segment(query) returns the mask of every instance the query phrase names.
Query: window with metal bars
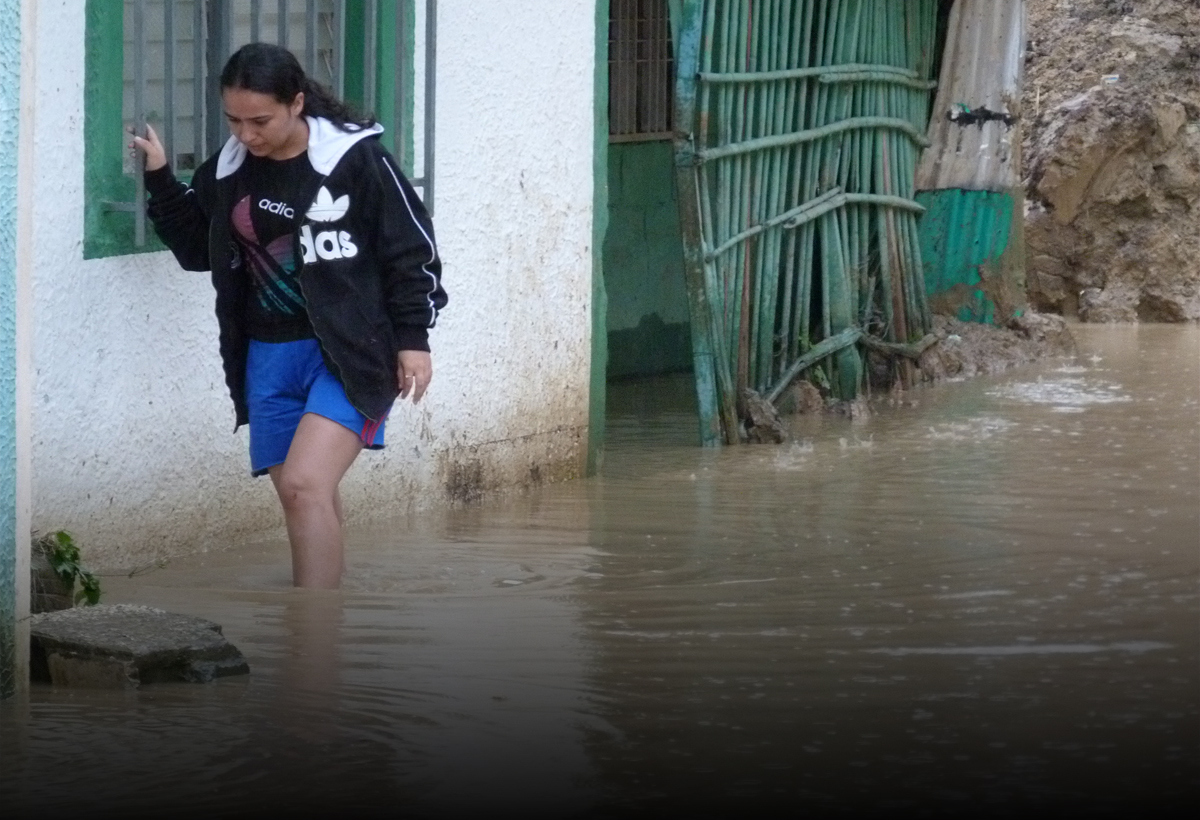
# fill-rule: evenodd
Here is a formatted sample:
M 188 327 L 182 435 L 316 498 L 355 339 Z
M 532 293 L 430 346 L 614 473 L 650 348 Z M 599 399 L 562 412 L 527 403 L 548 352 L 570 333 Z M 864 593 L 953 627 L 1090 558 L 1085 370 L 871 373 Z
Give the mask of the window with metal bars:
M 610 141 L 616 142 L 670 139 L 672 135 L 674 70 L 668 0 L 611 0 L 609 28 L 609 119 Z
M 373 114 L 386 128 L 383 139 L 433 211 L 433 117 L 436 47 L 436 0 L 124 0 L 119 16 L 112 2 L 89 0 L 87 8 L 85 159 L 85 259 L 162 248 L 152 236 L 148 237 L 140 168 L 126 148 L 125 128 L 148 122 L 159 132 L 175 172 L 184 179 L 229 137 L 219 97 L 219 72 L 228 55 L 244 44 L 257 41 L 277 43 L 292 50 L 310 76 L 367 113 Z M 418 74 L 424 74 L 421 92 L 417 93 Z M 416 35 L 421 17 L 423 36 Z

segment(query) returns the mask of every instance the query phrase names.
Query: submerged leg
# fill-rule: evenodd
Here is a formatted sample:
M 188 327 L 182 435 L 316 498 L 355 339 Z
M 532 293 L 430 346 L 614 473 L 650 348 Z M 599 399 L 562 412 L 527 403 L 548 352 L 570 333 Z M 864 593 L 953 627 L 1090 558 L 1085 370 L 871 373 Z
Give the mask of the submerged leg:
M 294 584 L 299 587 L 332 589 L 339 587 L 344 566 L 341 504 L 337 485 L 364 446 L 358 436 L 347 428 L 322 416 L 309 413 L 302 417 L 284 463 L 269 470 L 283 509 L 292 553 Z

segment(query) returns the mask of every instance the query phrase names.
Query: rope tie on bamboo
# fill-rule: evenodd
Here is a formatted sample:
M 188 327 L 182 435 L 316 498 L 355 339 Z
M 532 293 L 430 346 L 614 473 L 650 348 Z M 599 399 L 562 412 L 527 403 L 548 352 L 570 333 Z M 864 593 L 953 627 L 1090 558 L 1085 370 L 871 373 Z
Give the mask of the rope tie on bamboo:
M 698 72 L 696 76 L 701 82 L 713 84 L 725 84 L 771 82 L 797 79 L 833 77 L 840 74 L 855 74 L 868 73 L 878 75 L 881 82 L 912 80 L 919 80 L 917 72 L 897 66 L 884 64 L 854 64 L 818 66 L 758 72 Z
M 784 147 L 813 141 L 848 131 L 873 129 L 899 131 L 909 137 L 914 144 L 924 147 L 930 144 L 924 133 L 907 120 L 893 117 L 866 116 L 846 119 L 823 126 L 793 133 L 763 137 L 697 151 L 694 155 L 694 163 L 699 164 L 722 158 L 774 148 Z
M 895 208 L 923 215 L 926 209 L 915 201 L 896 196 L 856 193 L 846 193 L 838 186 L 815 198 L 778 215 L 759 225 L 746 229 L 705 253 L 705 261 L 710 262 L 748 239 L 774 227 L 781 226 L 786 230 L 793 230 L 816 219 L 829 212 L 853 204 L 864 204 Z

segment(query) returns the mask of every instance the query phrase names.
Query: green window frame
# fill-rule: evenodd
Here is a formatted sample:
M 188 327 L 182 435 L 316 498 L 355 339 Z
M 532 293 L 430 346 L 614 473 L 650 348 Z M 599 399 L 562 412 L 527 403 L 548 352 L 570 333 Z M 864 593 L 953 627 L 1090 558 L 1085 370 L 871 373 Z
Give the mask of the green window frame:
M 137 241 L 139 182 L 124 166 L 127 137 L 123 131 L 125 104 L 125 52 L 124 7 L 113 0 L 87 0 L 85 14 L 84 190 L 85 194 L 84 259 L 92 259 L 165 250 L 150 229 L 141 245 Z M 412 178 L 415 135 L 413 129 L 416 34 L 416 0 L 340 0 L 333 5 L 340 14 L 337 26 L 341 48 L 335 48 L 343 98 L 374 114 L 385 125 L 384 144 L 397 157 L 406 173 Z M 423 142 L 427 163 L 432 155 L 432 87 L 430 82 L 434 52 L 430 36 L 436 31 L 435 0 L 426 0 L 426 88 L 425 92 L 426 138 Z M 274 0 L 204 0 L 206 15 L 229 14 L 233 3 L 241 2 L 255 14 L 253 31 L 260 31 L 257 21 L 263 6 L 286 7 Z M 432 192 L 432 175 L 427 173 L 428 180 L 413 180 L 428 197 Z M 371 107 L 363 104 L 372 96 L 377 103 Z M 217 53 L 230 53 L 234 48 L 228 46 Z M 207 88 L 211 71 L 203 79 Z M 306 55 L 297 53 L 303 64 Z

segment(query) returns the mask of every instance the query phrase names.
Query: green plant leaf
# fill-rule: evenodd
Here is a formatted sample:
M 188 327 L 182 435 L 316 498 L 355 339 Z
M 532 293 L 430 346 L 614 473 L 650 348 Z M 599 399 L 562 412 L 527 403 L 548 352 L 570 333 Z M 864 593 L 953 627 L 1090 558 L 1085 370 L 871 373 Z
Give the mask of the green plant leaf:
M 35 546 L 44 553 L 51 568 L 65 584 L 74 587 L 78 580 L 79 588 L 74 597 L 75 604 L 85 599 L 90 606 L 99 602 L 101 593 L 99 579 L 81 566 L 79 549 L 70 533 L 63 529 L 36 539 Z
M 80 570 L 79 575 L 81 586 L 80 595 L 86 598 L 88 605 L 94 605 L 99 602 L 101 593 L 99 580 L 91 573 L 86 571 Z M 76 604 L 79 600 L 78 594 L 76 598 Z

